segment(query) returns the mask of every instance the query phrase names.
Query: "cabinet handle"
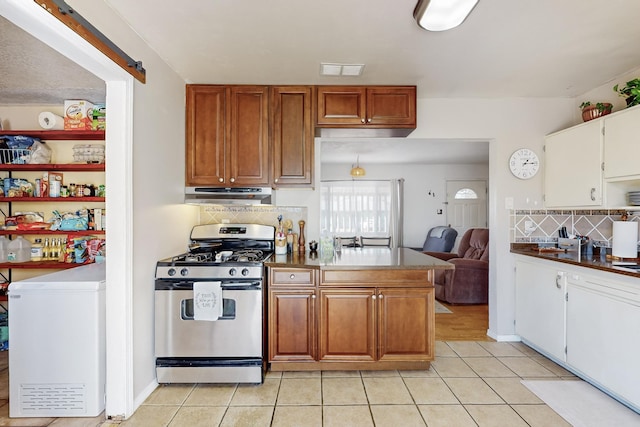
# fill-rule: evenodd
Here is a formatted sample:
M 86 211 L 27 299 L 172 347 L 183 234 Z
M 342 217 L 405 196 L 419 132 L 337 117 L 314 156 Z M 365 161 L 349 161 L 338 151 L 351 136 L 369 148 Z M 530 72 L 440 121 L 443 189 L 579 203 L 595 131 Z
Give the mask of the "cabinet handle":
M 591 188 L 590 197 L 592 201 L 595 201 L 596 199 L 595 194 L 596 190 L 595 188 Z
M 561 288 L 560 280 L 562 279 L 562 275 L 561 274 L 557 274 L 556 277 L 556 286 L 558 289 L 562 289 Z
M 275 180 L 274 178 L 274 182 L 277 183 L 279 183 L 277 182 L 279 181 L 277 177 Z
M 291 280 L 295 279 L 295 274 L 291 274 L 290 277 Z
M 367 120 L 368 123 L 371 123 L 372 121 L 371 117 L 370 119 L 369 117 Z
M 316 295 L 314 293 L 311 297 L 312 299 L 316 299 Z
M 361 119 L 361 123 L 365 124 L 363 123 L 365 123 L 365 119 L 363 118 Z
M 383 294 L 380 294 L 379 297 L 381 300 L 383 298 Z
M 232 183 L 235 182 L 235 178 L 230 178 L 230 182 Z
M 218 181 L 222 183 L 223 181 L 224 183 L 224 178 L 219 178 Z
M 372 299 L 375 300 L 376 298 L 376 296 L 374 295 L 372 295 Z

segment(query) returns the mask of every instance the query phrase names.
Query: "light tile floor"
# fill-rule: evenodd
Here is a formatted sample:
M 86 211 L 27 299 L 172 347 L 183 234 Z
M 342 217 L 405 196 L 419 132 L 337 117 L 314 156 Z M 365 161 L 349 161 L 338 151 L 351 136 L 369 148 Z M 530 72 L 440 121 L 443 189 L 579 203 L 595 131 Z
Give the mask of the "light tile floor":
M 477 342 L 436 342 L 436 360 L 429 371 L 329 371 L 268 373 L 263 385 L 165 385 L 157 388 L 132 417 L 121 423 L 121 427 L 156 426 L 183 427 L 218 426 L 319 426 L 426 426 L 430 427 L 501 426 L 570 426 L 565 421 L 519 382 L 522 378 L 579 380 L 575 376 L 521 343 Z
M 378 426 L 426 426 L 430 427 L 501 426 L 570 426 L 564 420 L 520 383 L 521 379 L 555 379 L 578 380 L 575 376 L 521 343 L 485 342 L 454 342 L 436 342 L 436 358 L 429 371 L 329 371 L 268 373 L 262 385 L 235 385 L 185 384 L 159 386 L 130 419 L 119 423 L 121 427 L 279 426 Z M 8 371 L 5 358 L 0 356 L 0 426 L 104 427 L 119 424 L 102 418 L 8 418 Z

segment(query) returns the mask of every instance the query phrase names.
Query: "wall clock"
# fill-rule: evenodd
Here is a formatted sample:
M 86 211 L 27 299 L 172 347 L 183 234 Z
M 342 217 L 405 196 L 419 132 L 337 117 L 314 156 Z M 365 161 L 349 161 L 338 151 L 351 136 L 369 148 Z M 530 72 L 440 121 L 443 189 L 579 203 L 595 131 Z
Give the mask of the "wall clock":
M 511 156 L 509 162 L 510 170 L 515 177 L 522 179 L 529 179 L 536 175 L 539 169 L 540 165 L 539 159 L 536 153 L 529 149 L 525 148 L 522 148 L 515 151 Z

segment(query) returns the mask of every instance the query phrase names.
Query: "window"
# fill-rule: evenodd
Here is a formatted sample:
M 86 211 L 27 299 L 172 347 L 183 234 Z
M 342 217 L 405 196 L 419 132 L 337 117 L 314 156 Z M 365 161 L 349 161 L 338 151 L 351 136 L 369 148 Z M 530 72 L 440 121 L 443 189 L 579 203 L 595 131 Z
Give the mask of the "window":
M 464 188 L 457 191 L 454 197 L 454 199 L 476 199 L 478 198 L 477 193 L 473 190 L 469 188 Z
M 321 183 L 321 230 L 325 230 L 332 234 L 343 235 L 390 236 L 392 227 L 392 206 L 393 194 L 392 181 L 331 181 Z

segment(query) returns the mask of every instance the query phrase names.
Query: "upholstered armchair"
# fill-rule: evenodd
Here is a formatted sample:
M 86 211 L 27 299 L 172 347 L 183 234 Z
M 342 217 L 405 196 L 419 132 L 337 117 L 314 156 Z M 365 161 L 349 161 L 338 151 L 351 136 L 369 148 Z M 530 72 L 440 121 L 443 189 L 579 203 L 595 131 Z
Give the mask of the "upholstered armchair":
M 451 252 L 455 244 L 458 233 L 454 228 L 443 226 L 438 226 L 430 229 L 423 245 L 422 251 L 441 252 Z
M 424 253 L 449 262 L 455 265 L 455 270 L 436 270 L 435 281 L 435 297 L 439 300 L 453 304 L 486 304 L 488 300 L 489 230 L 476 228 L 467 230 L 460 241 L 457 253 L 424 251 Z

